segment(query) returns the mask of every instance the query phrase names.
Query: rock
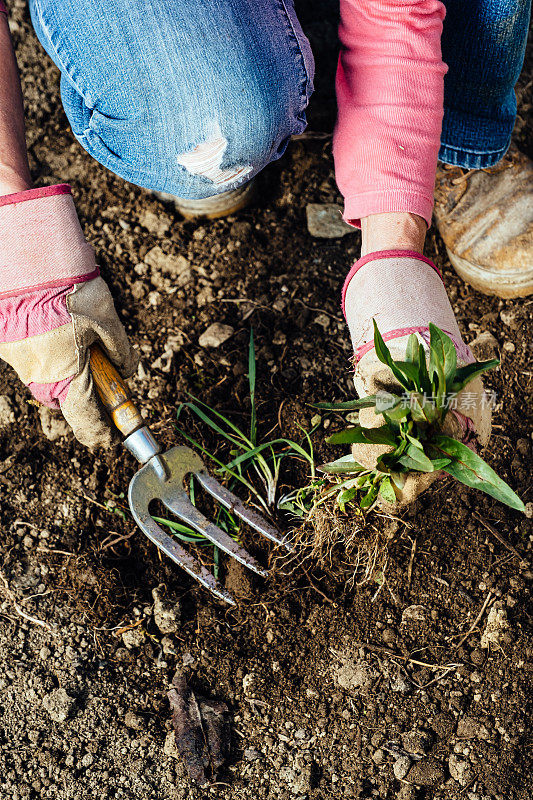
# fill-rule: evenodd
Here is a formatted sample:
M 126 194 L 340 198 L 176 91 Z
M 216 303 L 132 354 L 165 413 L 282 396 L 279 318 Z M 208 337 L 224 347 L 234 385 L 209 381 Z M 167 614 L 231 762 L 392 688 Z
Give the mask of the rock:
M 365 692 L 370 690 L 375 680 L 379 674 L 370 664 L 364 661 L 354 661 L 350 655 L 344 655 L 341 665 L 336 665 L 334 669 L 334 678 L 339 687 L 350 692 L 356 692 L 360 691 Z
M 510 633 L 510 625 L 508 621 L 507 612 L 502 602 L 496 602 L 491 608 L 488 615 L 485 629 L 481 637 L 480 644 L 482 648 L 487 649 L 492 645 L 495 647 L 500 647 L 504 644 L 509 644 L 511 640 Z
M 174 731 L 169 731 L 166 736 L 163 748 L 163 752 L 165 756 L 174 758 L 180 760 L 180 755 L 177 746 Z
M 291 766 L 282 767 L 279 771 L 279 776 L 287 785 L 292 794 L 299 795 L 306 794 L 312 789 L 312 765 L 301 761 L 297 758 L 294 762 L 291 762 Z
M 525 506 L 525 514 L 526 518 L 531 519 L 533 518 L 533 502 L 529 501 L 531 502 L 526 503 Z
M 263 758 L 263 754 L 255 749 L 250 747 L 245 750 L 243 754 L 244 760 L 249 762 L 258 760 Z
M 463 787 L 468 785 L 472 781 L 474 776 L 471 764 L 466 760 L 452 753 L 449 758 L 449 769 L 451 777 L 459 783 Z
M 342 206 L 335 204 L 308 204 L 306 207 L 307 227 L 310 234 L 316 238 L 338 238 L 355 232 L 355 228 L 345 223 L 342 217 Z
M 180 332 L 168 336 L 164 346 L 163 352 L 151 365 L 152 369 L 159 369 L 163 372 L 170 372 L 171 367 L 175 352 L 178 352 L 184 341 L 184 337 Z
M 517 318 L 519 313 L 518 309 L 505 309 L 500 312 L 500 317 L 502 321 L 505 325 L 514 329 L 518 327 L 519 322 Z
M 144 639 L 144 631 L 140 625 L 125 631 L 122 634 L 122 640 L 124 644 L 128 649 L 136 648 L 142 646 Z
M 5 428 L 14 423 L 16 419 L 15 415 L 11 401 L 8 396 L 4 395 L 0 395 L 0 429 Z
M 192 273 L 189 261 L 182 255 L 167 254 L 157 245 L 147 252 L 144 258 L 144 263 L 151 268 L 151 280 L 156 289 L 163 290 L 169 292 L 185 286 L 192 280 Z
M 390 685 L 391 691 L 403 694 L 407 694 L 411 692 L 412 686 L 399 671 L 397 674 L 390 678 Z
M 209 326 L 199 338 L 199 346 L 207 348 L 218 348 L 234 334 L 234 330 L 231 326 L 219 323 L 214 323 Z
M 401 622 L 402 626 L 411 622 L 420 622 L 425 623 L 427 620 L 427 609 L 421 605 L 416 604 L 406 607 L 402 614 L 402 618 Z
M 469 343 L 469 346 L 477 360 L 488 360 L 497 357 L 499 345 L 497 340 L 489 331 L 480 332 L 473 341 Z
M 411 759 L 407 756 L 400 756 L 395 762 L 393 766 L 393 770 L 395 777 L 399 780 L 404 779 L 408 773 L 411 767 L 412 763 Z
M 43 433 L 48 440 L 55 441 L 68 435 L 71 431 L 71 429 L 60 412 L 55 412 L 45 406 L 40 406 L 38 412 Z
M 176 633 L 180 629 L 181 617 L 181 610 L 178 602 L 172 601 L 165 597 L 163 593 L 163 585 L 152 590 L 152 595 L 154 602 L 154 608 L 153 610 L 155 623 L 161 633 L 166 634 Z
M 155 213 L 152 211 L 147 209 L 140 212 L 139 217 L 139 224 L 150 232 L 158 236 L 163 236 L 170 230 L 171 224 L 171 219 L 166 214 L 160 213 Z
M 467 739 L 478 738 L 488 740 L 490 737 L 490 732 L 487 727 L 474 718 L 469 716 L 465 716 L 460 718 L 457 724 L 457 736 L 462 739 Z
M 445 774 L 444 770 L 439 762 L 431 758 L 426 758 L 413 765 L 406 777 L 409 782 L 418 786 L 429 787 L 435 787 L 444 782 L 445 778 Z
M 414 755 L 422 756 L 427 754 L 431 748 L 432 742 L 432 737 L 430 733 L 426 731 L 412 730 L 402 736 L 402 743 L 405 750 Z
M 131 711 L 127 711 L 125 715 L 124 720 L 126 727 L 127 727 L 133 730 L 142 730 L 144 727 L 144 723 L 143 718 L 139 715 Z
M 64 689 L 58 688 L 43 697 L 42 704 L 45 709 L 48 713 L 53 721 L 58 722 L 64 722 L 71 714 L 75 706 L 76 702 Z
M 386 755 L 384 751 L 380 748 L 376 749 L 378 750 L 375 750 L 371 757 L 374 763 L 379 766 L 380 765 L 384 763 L 386 759 Z

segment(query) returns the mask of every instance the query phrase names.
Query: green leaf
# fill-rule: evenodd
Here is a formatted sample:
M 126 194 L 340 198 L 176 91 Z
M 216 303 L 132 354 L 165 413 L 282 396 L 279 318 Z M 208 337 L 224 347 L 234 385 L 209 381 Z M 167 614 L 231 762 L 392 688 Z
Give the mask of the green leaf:
M 388 366 L 398 381 L 404 388 L 408 389 L 412 388 L 411 381 L 402 370 L 397 367 L 395 362 L 392 358 L 391 354 L 384 341 L 379 331 L 374 318 L 373 322 L 374 330 L 374 343 L 377 357 L 380 361 Z M 414 365 L 409 365 L 407 366 L 411 367 Z
M 431 372 L 431 359 L 438 356 L 438 361 L 442 366 L 446 385 L 451 384 L 451 381 L 455 374 L 457 363 L 457 355 L 455 347 L 450 337 L 448 336 L 434 324 L 430 322 L 429 326 L 430 336 L 430 374 Z
M 336 403 L 324 403 L 310 404 L 315 408 L 323 410 L 344 411 L 357 410 L 357 409 L 373 407 L 376 402 L 376 395 L 371 395 L 364 398 Z
M 434 468 L 431 460 L 427 457 L 423 451 L 411 444 L 409 444 L 403 456 L 399 459 L 399 463 L 406 467 L 407 469 L 425 472 L 433 472 Z
M 256 371 L 256 363 L 254 339 L 253 328 L 251 328 L 250 333 L 248 364 L 248 375 L 251 410 L 250 433 L 250 440 L 254 446 L 257 442 L 257 421 L 255 399 Z
M 333 462 L 327 463 L 317 468 L 320 472 L 328 474 L 339 474 L 360 472 L 366 469 L 355 460 L 351 454 L 349 454 L 338 459 Z
M 451 388 L 451 392 L 459 392 L 470 382 L 479 375 L 498 366 L 500 362 L 499 359 L 492 359 L 484 362 L 475 362 L 459 368 L 456 371 L 454 379 Z
M 451 463 L 451 459 L 449 458 L 442 458 L 440 459 L 432 459 L 432 463 L 434 468 L 434 470 L 440 470 L 447 466 L 447 465 Z
M 363 433 L 366 442 L 373 444 L 389 445 L 394 447 L 397 443 L 396 437 L 387 425 L 384 425 L 377 428 L 362 428 Z
M 385 502 L 392 504 L 396 504 L 396 495 L 390 479 L 389 477 L 382 479 L 379 485 L 379 493 Z
M 443 454 L 453 459 L 451 463 L 442 469 L 466 485 L 480 490 L 511 507 L 519 511 L 525 512 L 524 503 L 507 484 L 495 472 L 483 459 L 464 444 L 452 438 L 442 435 L 437 435 L 433 441 L 434 448 Z
M 419 344 L 419 375 L 420 387 L 423 393 L 430 396 L 432 393 L 432 385 L 427 368 L 426 359 L 426 352 L 422 344 Z
M 325 440 L 329 444 L 354 444 L 367 443 L 367 439 L 365 438 L 364 429 L 359 425 L 347 428 L 341 431 L 334 433 Z
M 390 476 L 393 483 L 400 491 L 404 488 L 407 477 L 407 473 L 395 472 L 391 472 Z
M 416 334 L 412 333 L 409 337 L 406 350 L 406 361 L 412 363 L 418 367 L 419 363 L 419 343 Z
M 438 411 L 433 401 L 422 394 L 413 392 L 410 396 L 410 407 L 412 418 L 416 423 L 432 424 L 438 416 Z
M 359 492 L 360 491 L 358 487 L 352 487 L 343 490 L 338 494 L 337 499 L 337 503 L 341 511 L 344 513 L 346 504 L 354 500 Z
M 377 497 L 379 489 L 378 485 L 374 484 L 370 488 L 360 501 L 360 505 L 361 509 L 368 509 L 375 501 Z

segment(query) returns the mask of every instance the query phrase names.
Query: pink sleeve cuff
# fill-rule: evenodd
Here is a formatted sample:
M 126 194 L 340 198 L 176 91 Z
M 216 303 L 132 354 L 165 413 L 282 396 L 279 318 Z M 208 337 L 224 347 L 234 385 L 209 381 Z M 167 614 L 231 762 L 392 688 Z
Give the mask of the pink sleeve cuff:
M 3 13 L 7 15 L 7 9 L 3 2 L 0 1 L 0 13 Z
M 358 192 L 345 197 L 343 219 L 349 224 L 361 228 L 361 219 L 373 214 L 399 212 L 416 214 L 424 219 L 429 227 L 431 226 L 433 207 L 433 196 L 425 196 L 416 191 L 404 190 Z

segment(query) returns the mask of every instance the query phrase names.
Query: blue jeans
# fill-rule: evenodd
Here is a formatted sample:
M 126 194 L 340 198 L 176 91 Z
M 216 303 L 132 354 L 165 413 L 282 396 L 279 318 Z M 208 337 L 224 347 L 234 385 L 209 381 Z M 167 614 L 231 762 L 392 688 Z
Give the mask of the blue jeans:
M 30 0 L 31 19 L 40 41 L 61 72 L 61 98 L 75 137 L 96 160 L 131 183 L 194 200 L 238 187 L 284 153 L 291 135 L 302 132 L 306 126 L 305 110 L 313 89 L 313 57 L 290 0 L 93 0 Z M 523 63 L 531 0 L 444 0 L 447 10 L 443 40 L 444 59 L 450 67 L 445 80 L 445 110 L 440 157 L 445 162 L 475 169 L 495 164 L 508 148 L 516 110 L 514 86 Z

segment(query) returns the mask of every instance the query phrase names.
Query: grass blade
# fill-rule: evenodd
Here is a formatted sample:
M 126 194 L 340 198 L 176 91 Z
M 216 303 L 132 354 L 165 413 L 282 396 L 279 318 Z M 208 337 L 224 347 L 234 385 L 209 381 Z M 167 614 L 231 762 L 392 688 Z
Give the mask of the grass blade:
M 256 361 L 253 328 L 251 328 L 250 333 L 248 367 L 248 375 L 251 410 L 250 433 L 250 440 L 254 446 L 257 442 L 257 421 L 255 401 L 256 369 Z

